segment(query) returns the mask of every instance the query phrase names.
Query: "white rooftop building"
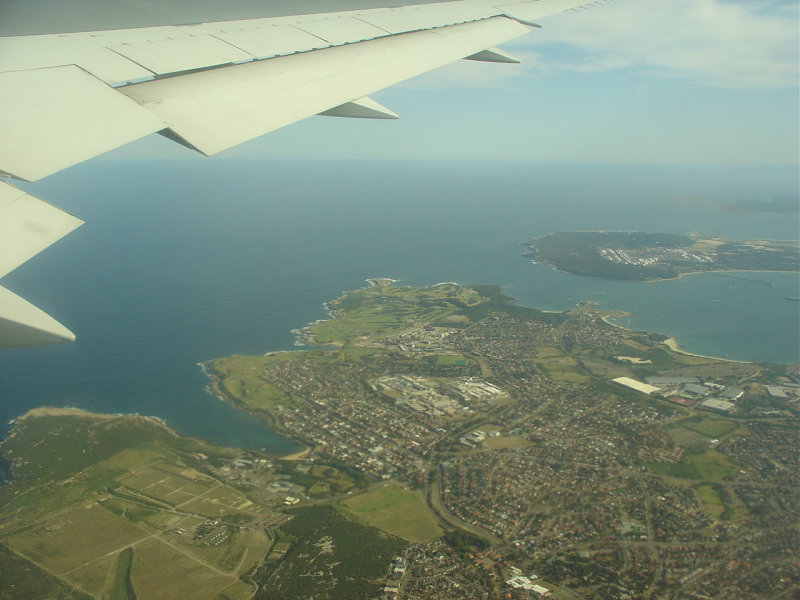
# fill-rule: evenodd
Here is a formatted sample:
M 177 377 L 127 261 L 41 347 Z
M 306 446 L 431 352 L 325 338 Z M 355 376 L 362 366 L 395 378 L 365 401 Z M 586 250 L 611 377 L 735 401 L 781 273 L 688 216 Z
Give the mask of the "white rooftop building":
M 660 388 L 626 377 L 619 377 L 611 380 L 614 382 L 624 386 L 630 388 L 648 395 L 652 395 L 654 393 L 661 392 Z

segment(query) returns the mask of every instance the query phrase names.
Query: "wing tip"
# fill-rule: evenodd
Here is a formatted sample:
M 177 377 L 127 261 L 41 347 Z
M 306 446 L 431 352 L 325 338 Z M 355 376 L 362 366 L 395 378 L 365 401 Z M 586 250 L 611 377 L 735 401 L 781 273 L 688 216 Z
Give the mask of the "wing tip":
M 25 347 L 66 343 L 77 340 L 75 334 L 43 311 L 5 288 L 0 287 L 0 348 Z

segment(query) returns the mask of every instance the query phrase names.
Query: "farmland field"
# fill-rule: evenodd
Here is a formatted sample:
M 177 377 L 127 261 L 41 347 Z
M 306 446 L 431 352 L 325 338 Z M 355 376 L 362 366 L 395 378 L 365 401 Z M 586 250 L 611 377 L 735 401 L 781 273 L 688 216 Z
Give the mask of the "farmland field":
M 136 547 L 131 576 L 133 587 L 139 598 L 183 598 L 200 600 L 214 597 L 215 593 L 237 581 L 235 575 L 223 574 L 163 542 L 155 538 L 146 541 Z
M 3 518 L 0 522 L 0 559 L 15 572 L 9 577 L 0 569 L 0 599 L 21 597 L 5 590 L 6 583 L 26 591 L 25 600 L 61 600 L 90 598 L 109 600 L 193 599 L 246 600 L 252 596 L 251 584 L 239 577 L 262 561 L 270 542 L 254 520 L 269 509 L 200 469 L 199 458 L 210 455 L 232 459 L 238 454 L 177 436 L 158 423 L 139 417 L 95 417 L 88 412 L 75 416 L 67 410 L 68 416 L 60 420 L 52 416 L 24 419 L 13 440 L 15 449 L 34 448 L 40 464 L 21 468 L 18 472 L 31 474 L 0 490 Z M 125 440 L 114 439 L 106 446 L 91 447 L 92 455 L 62 466 L 59 453 L 93 437 L 96 431 L 101 435 L 124 432 Z M 232 515 L 230 522 L 214 525 L 224 536 L 207 542 L 195 533 L 198 526 L 213 527 L 202 517 L 187 516 L 185 506 L 194 506 L 206 516 Z M 61 478 L 42 486 L 34 475 L 56 472 Z
M 115 552 L 148 536 L 147 532 L 115 516 L 96 504 L 92 504 L 67 510 L 23 533 L 10 538 L 9 542 L 12 547 L 25 556 L 60 575 L 79 567 L 111 552 Z

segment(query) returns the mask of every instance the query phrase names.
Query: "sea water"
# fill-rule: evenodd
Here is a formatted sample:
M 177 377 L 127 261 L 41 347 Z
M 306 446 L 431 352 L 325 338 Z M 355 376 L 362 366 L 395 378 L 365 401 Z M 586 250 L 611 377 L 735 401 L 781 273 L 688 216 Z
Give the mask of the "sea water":
M 631 229 L 752 238 L 798 239 L 797 215 L 746 212 L 746 203 L 796 191 L 796 170 L 789 168 L 735 169 L 602 167 L 484 163 L 188 160 L 159 162 L 95 160 L 24 188 L 86 220 L 85 225 L 5 278 L 2 284 L 55 316 L 79 336 L 76 342 L 60 346 L 0 350 L 0 420 L 4 423 L 37 405 L 73 406 L 106 413 L 137 413 L 158 416 L 182 433 L 220 444 L 289 452 L 296 446 L 266 429 L 260 421 L 230 407 L 203 391 L 207 381 L 196 363 L 229 354 L 257 354 L 294 347 L 291 330 L 326 316 L 321 303 L 364 284 L 367 277 L 390 277 L 414 286 L 452 280 L 467 284 L 497 283 L 524 305 L 560 310 L 590 299 L 605 309 L 631 312 L 620 325 L 672 335 L 689 351 L 740 360 L 798 361 L 798 304 L 784 298 L 799 295 L 797 274 L 761 273 L 751 278 L 772 282 L 772 287 L 710 273 L 657 283 L 613 281 L 562 273 L 524 258 L 524 242 L 535 236 L 559 230 Z

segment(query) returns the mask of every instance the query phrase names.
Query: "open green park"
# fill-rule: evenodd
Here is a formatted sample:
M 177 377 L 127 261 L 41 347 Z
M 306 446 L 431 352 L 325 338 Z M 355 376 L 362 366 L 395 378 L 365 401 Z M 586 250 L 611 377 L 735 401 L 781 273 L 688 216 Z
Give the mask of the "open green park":
M 424 542 L 440 537 L 444 533 L 437 524 L 418 492 L 407 488 L 396 482 L 391 482 L 375 487 L 368 491 L 342 501 L 338 504 L 345 512 L 370 525 L 412 542 Z

